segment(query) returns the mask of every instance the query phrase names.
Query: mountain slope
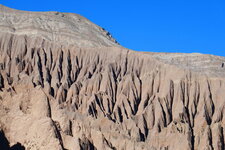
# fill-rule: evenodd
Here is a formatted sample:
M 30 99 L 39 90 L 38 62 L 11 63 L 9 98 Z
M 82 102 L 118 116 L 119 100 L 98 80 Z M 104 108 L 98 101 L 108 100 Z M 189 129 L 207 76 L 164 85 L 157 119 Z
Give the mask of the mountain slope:
M 119 46 L 115 39 L 112 38 L 111 34 L 104 29 L 94 24 L 85 18 L 79 15 L 70 13 L 50 12 L 36 12 L 20 11 L 16 10 L 0 5 L 0 12 L 1 10 L 0 19 L 0 23 L 1 31 L 12 33 L 18 35 L 26 35 L 30 37 L 40 37 L 47 40 L 63 44 L 70 44 L 78 46 L 87 47 L 113 46 Z
M 48 149 L 59 150 L 67 149 L 72 150 L 76 149 L 87 150 L 175 150 L 213 149 L 224 150 L 224 134 L 225 121 L 223 116 L 225 103 L 225 82 L 224 78 L 225 70 L 223 66 L 225 58 L 217 56 L 197 54 L 142 53 L 129 50 L 119 46 L 101 32 L 90 32 L 92 28 L 87 27 L 87 35 L 91 34 L 89 39 L 79 30 L 71 30 L 78 26 L 82 27 L 83 21 L 74 21 L 71 28 L 67 27 L 68 22 L 64 22 L 66 29 L 65 33 L 72 33 L 67 37 L 72 40 L 67 43 L 64 39 L 64 33 L 61 29 L 59 34 L 49 30 L 43 34 L 39 25 L 38 30 L 33 28 L 34 24 L 30 23 L 28 19 L 18 24 L 7 21 L 12 18 L 25 18 L 26 13 L 1 6 L 1 18 L 0 49 L 0 139 L 7 139 L 11 147 L 16 144 L 31 150 L 39 149 L 44 150 Z M 41 13 L 36 11 L 29 14 L 47 19 L 40 21 L 40 25 L 49 25 L 49 16 L 52 12 Z M 53 34 L 58 37 L 57 42 L 49 37 Z M 7 146 L 7 142 L 0 142 L 0 147 Z M 12 32 L 5 28 L 16 28 Z M 28 33 L 27 25 L 31 26 Z M 98 27 L 90 22 L 92 27 Z M 66 15 L 77 16 L 73 14 L 64 14 Z M 25 24 L 22 30 L 18 29 Z M 55 21 L 51 27 L 56 25 Z

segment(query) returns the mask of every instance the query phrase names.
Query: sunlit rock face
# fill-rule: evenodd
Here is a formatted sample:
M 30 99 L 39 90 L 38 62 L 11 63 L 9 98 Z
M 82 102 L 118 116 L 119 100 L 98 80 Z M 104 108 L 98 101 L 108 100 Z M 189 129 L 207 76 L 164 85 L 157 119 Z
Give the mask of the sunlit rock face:
M 14 10 L 0 5 L 0 149 L 7 149 L 46 150 L 214 150 L 224 150 L 225 120 L 224 116 L 225 96 L 225 70 L 224 66 L 225 58 L 217 56 L 198 54 L 145 53 L 132 51 L 124 48 L 117 43 L 107 31 L 76 14 L 53 12 L 29 12 Z

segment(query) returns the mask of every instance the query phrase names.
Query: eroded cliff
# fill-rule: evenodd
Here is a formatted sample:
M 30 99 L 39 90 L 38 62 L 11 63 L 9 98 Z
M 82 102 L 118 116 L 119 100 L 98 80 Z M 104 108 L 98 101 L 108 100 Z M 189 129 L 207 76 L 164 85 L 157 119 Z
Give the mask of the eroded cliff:
M 87 150 L 194 150 L 208 149 L 224 150 L 225 121 L 223 116 L 225 103 L 225 69 L 223 65 L 225 58 L 216 56 L 197 54 L 142 53 L 129 50 L 119 46 L 108 37 L 102 36 L 103 40 L 97 44 L 91 40 L 89 44 L 82 46 L 76 38 L 82 38 L 86 40 L 83 34 L 69 37 L 71 41 L 65 44 L 62 37 L 57 40 L 47 39 L 38 28 L 38 33 L 32 34 L 25 32 L 19 34 L 15 31 L 1 30 L 0 37 L 0 132 L 10 144 L 9 148 L 18 143 L 26 149 L 34 150 L 38 149 L 42 150 L 51 149 L 61 150 L 65 149 L 72 150 L 76 149 Z M 24 16 L 21 12 L 0 6 L 2 11 L 0 17 L 5 16 L 1 20 L 1 26 L 7 22 L 12 14 L 17 18 L 17 14 Z M 47 17 L 49 13 L 31 13 L 42 18 Z M 11 22 L 11 26 L 18 28 L 22 26 Z M 30 24 L 25 18 L 24 24 Z M 60 34 L 55 36 L 61 37 L 62 30 Z M 72 27 L 76 29 L 76 24 Z M 0 147 L 5 145 L 1 143 Z

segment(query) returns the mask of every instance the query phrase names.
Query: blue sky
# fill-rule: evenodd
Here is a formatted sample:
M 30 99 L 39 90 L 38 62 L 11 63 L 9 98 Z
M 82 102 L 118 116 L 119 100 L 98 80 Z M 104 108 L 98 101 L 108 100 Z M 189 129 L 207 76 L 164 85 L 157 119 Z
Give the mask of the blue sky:
M 225 0 L 135 0 L 114 0 L 110 1 L 100 0 L 54 0 L 2 0 L 1 3 L 6 6 L 22 10 L 37 11 L 56 11 L 77 13 L 85 17 L 108 30 L 117 40 L 122 46 L 135 50 L 143 51 L 166 52 L 181 52 L 188 53 L 195 52 L 225 56 Z

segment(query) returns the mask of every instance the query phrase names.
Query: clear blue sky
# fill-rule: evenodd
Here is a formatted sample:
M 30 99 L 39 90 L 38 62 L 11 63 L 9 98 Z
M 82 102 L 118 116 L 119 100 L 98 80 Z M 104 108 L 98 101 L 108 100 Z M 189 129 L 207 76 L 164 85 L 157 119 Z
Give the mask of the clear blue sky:
M 205 53 L 225 56 L 225 0 L 132 0 L 114 0 L 110 1 L 104 0 L 2 0 L 1 3 L 6 6 L 22 10 L 37 11 L 56 11 L 77 13 L 89 19 L 93 22 L 105 28 L 112 33 L 112 34 L 122 46 L 135 50 L 144 51 L 167 52 L 183 52 L 187 53 L 194 52 Z

